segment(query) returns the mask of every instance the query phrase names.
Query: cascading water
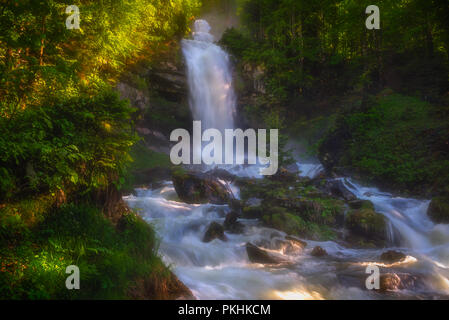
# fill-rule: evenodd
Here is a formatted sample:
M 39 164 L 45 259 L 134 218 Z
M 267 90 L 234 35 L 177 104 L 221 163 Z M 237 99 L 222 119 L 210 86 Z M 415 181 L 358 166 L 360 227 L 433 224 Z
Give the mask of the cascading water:
M 364 289 L 362 285 L 366 277 L 365 269 L 367 264 L 382 264 L 375 262 L 384 249 L 348 249 L 333 241 L 319 242 L 307 240 L 308 245 L 304 251 L 299 250 L 287 252 L 279 248 L 279 240 L 286 238 L 284 233 L 273 229 L 261 227 L 256 220 L 240 220 L 245 226 L 244 234 L 227 234 L 228 241 L 214 240 L 208 243 L 201 242 L 207 227 L 213 221 L 223 223 L 225 215 L 231 209 L 226 205 L 220 206 L 208 204 L 194 205 L 171 200 L 177 198 L 172 182 L 167 181 L 161 188 L 150 190 L 137 189 L 136 194 L 125 197 L 130 207 L 138 210 L 144 219 L 155 226 L 161 239 L 160 251 L 164 260 L 199 299 L 384 299 L 384 295 Z M 372 188 L 361 187 L 349 179 L 343 179 L 344 185 L 359 198 L 373 201 L 376 211 L 385 215 L 401 238 L 401 248 L 410 258 L 396 267 L 399 271 L 421 275 L 427 286 L 413 291 L 401 290 L 397 298 L 431 297 L 446 297 L 449 293 L 449 232 L 447 225 L 435 225 L 425 216 L 429 201 L 399 198 Z M 199 20 L 195 22 L 194 40 L 183 40 L 183 50 L 187 65 L 191 97 L 191 106 L 194 120 L 202 120 L 204 128 L 216 128 L 220 130 L 232 128 L 235 103 L 228 55 L 213 42 L 213 38 L 209 33 L 210 28 L 206 21 Z M 290 263 L 284 266 L 266 266 L 249 262 L 245 247 L 247 242 L 262 246 Z M 323 169 L 319 164 L 297 164 L 303 175 L 312 178 Z M 317 258 L 308 254 L 316 244 L 328 251 L 328 258 Z M 248 175 L 248 171 L 239 169 L 232 172 L 237 175 Z
M 209 33 L 210 27 L 208 23 L 204 20 L 196 20 L 194 26 L 193 40 L 182 40 L 182 50 L 186 61 L 188 81 L 190 92 L 190 105 L 193 116 L 193 120 L 201 120 L 203 129 L 215 128 L 224 133 L 224 129 L 234 129 L 234 118 L 236 100 L 232 84 L 232 75 L 229 58 L 228 54 L 218 46 L 213 43 L 213 36 Z

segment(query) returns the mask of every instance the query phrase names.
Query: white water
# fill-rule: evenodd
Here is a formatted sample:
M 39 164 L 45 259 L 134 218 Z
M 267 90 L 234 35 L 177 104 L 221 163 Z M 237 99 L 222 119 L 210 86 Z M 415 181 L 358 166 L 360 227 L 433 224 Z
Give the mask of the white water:
M 138 189 L 135 196 L 124 197 L 130 207 L 136 209 L 146 221 L 154 225 L 161 239 L 160 252 L 164 260 L 199 299 L 373 299 L 396 298 L 427 298 L 440 297 L 449 294 L 449 234 L 448 225 L 435 225 L 427 218 L 426 211 L 430 201 L 400 198 L 373 188 L 362 187 L 349 179 L 344 179 L 344 183 L 358 198 L 370 200 L 374 203 L 376 210 L 386 216 L 391 225 L 391 237 L 399 235 L 398 242 L 402 251 L 410 257 L 402 264 L 387 266 L 378 263 L 379 255 L 386 249 L 349 249 L 333 241 L 321 242 L 309 241 L 304 252 L 293 246 L 289 251 L 278 241 L 284 239 L 285 233 L 260 226 L 256 220 L 241 220 L 246 227 L 244 233 L 239 235 L 227 234 L 228 242 L 216 239 L 208 243 L 201 242 L 207 227 L 213 220 L 222 223 L 230 207 L 206 204 L 191 205 L 169 199 L 176 199 L 176 193 L 171 182 L 166 182 L 163 187 L 153 190 Z M 235 110 L 235 103 L 228 55 L 213 43 L 207 22 L 200 20 L 195 23 L 194 40 L 183 40 L 183 51 L 186 58 L 192 103 L 192 112 L 195 120 L 202 120 L 206 128 L 233 128 L 233 114 Z M 413 291 L 403 290 L 389 295 L 385 295 L 364 289 L 366 265 L 373 263 L 383 266 L 385 272 L 402 272 L 418 275 L 424 284 Z M 273 268 L 249 262 L 245 247 L 247 241 L 264 248 L 290 262 Z M 313 178 L 323 169 L 319 164 L 297 164 L 303 176 Z M 237 166 L 230 171 L 235 175 L 258 177 L 258 166 Z M 309 253 L 316 244 L 322 247 L 329 253 L 327 258 L 314 258 Z M 239 194 L 234 186 L 233 193 Z
M 196 20 L 194 26 L 194 40 L 182 40 L 182 49 L 187 65 L 187 73 L 191 99 L 190 105 L 193 116 L 193 120 L 201 120 L 203 129 L 215 128 L 224 133 L 224 129 L 230 129 L 234 128 L 234 118 L 236 100 L 232 83 L 232 75 L 229 58 L 228 54 L 218 46 L 213 43 L 214 37 L 209 33 L 210 29 L 209 24 L 203 20 Z

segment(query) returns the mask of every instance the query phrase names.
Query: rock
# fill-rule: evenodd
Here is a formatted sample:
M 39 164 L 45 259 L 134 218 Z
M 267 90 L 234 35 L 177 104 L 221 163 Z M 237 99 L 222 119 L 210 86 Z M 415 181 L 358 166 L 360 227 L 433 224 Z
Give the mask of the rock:
M 288 235 L 284 238 L 287 240 L 298 246 L 302 247 L 300 248 L 305 248 L 307 246 L 307 242 L 303 241 L 296 237 L 289 235 Z
M 230 209 L 241 213 L 243 208 L 243 204 L 241 200 L 233 198 L 231 198 L 230 200 L 229 198 L 228 204 Z
M 345 225 L 350 232 L 354 235 L 358 236 L 365 241 L 371 242 L 375 246 L 383 246 L 386 241 L 386 228 L 387 228 L 384 216 L 378 213 L 371 209 L 360 209 L 348 212 L 347 217 L 346 215 Z
M 203 242 L 209 242 L 217 238 L 223 241 L 227 241 L 227 239 L 224 233 L 224 229 L 221 225 L 216 222 L 212 222 L 208 227 L 208 228 L 203 238 Z
M 412 289 L 416 286 L 418 278 L 417 277 L 407 273 L 388 273 L 384 274 L 381 274 L 379 283 L 381 292 L 392 291 L 402 290 L 407 289 Z
M 380 257 L 380 260 L 387 263 L 392 264 L 390 263 L 400 262 L 406 259 L 406 255 L 404 253 L 392 250 L 388 250 L 390 251 L 383 252 Z
M 448 199 L 444 197 L 436 197 L 432 199 L 427 212 L 428 215 L 434 223 L 441 223 L 448 224 L 449 222 L 449 199 Z
M 246 249 L 248 256 L 249 260 L 254 263 L 269 264 L 278 264 L 284 261 L 282 260 L 274 257 L 264 250 L 250 243 L 246 243 Z
M 183 202 L 190 203 L 200 203 L 225 204 L 233 198 L 232 193 L 228 185 L 218 180 L 219 179 L 204 173 L 188 172 L 172 172 L 172 180 L 176 191 L 179 197 Z
M 372 202 L 368 200 L 355 200 L 348 202 L 348 204 L 351 209 L 359 209 L 366 208 L 374 210 L 374 206 Z
M 302 198 L 289 198 L 285 199 L 277 199 L 276 204 L 283 208 L 287 208 L 290 212 L 294 212 L 306 221 L 317 223 L 321 225 L 330 225 L 328 226 L 342 225 L 344 218 L 344 204 L 341 200 L 335 199 L 327 199 L 323 202 L 319 200 L 306 200 Z
M 244 230 L 244 226 L 241 222 L 237 221 L 239 216 L 235 211 L 230 211 L 226 216 L 224 223 L 224 229 L 229 232 L 232 233 L 238 234 L 243 232 Z
M 126 83 L 122 82 L 121 82 L 117 84 L 116 89 L 119 93 L 122 99 L 127 99 L 130 101 L 130 105 L 138 109 L 142 113 L 143 113 L 150 103 L 150 99 L 149 98 L 144 92 L 144 91 L 138 89 Z
M 322 257 L 327 255 L 327 254 L 326 250 L 319 246 L 315 246 L 311 252 L 311 255 L 317 257 Z
M 401 282 L 399 276 L 394 273 L 389 273 L 385 274 L 381 274 L 380 277 L 380 284 L 379 282 L 380 287 L 380 291 L 393 291 L 398 290 Z
M 331 194 L 337 197 L 340 197 L 347 201 L 352 201 L 357 199 L 355 195 L 346 188 L 342 180 L 340 179 L 336 179 L 332 180 L 328 180 L 326 184 L 326 187 Z

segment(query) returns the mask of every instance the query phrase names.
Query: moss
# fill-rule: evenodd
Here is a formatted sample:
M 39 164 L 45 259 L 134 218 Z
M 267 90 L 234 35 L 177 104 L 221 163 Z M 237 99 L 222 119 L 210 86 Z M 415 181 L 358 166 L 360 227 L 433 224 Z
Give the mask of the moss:
M 432 220 L 436 223 L 449 223 L 449 199 L 446 197 L 437 197 L 433 198 L 429 206 L 428 212 L 427 213 Z
M 349 230 L 355 234 L 361 236 L 366 237 L 367 239 L 383 241 L 386 239 L 386 224 L 384 216 L 378 213 L 371 209 L 367 208 L 363 208 L 356 210 L 351 211 L 347 214 L 346 221 L 346 225 Z
M 288 212 L 285 208 L 279 207 L 273 207 L 264 212 L 262 220 L 266 226 L 280 230 L 288 234 L 316 240 L 330 240 L 335 238 L 335 232 L 327 226 L 305 221 L 298 215 Z

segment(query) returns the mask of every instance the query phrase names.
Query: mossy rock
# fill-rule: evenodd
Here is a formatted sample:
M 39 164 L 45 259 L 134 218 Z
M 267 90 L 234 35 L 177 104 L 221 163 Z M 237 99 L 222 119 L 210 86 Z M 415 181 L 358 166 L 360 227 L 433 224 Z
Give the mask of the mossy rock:
M 438 223 L 445 223 L 445 224 L 449 223 L 449 199 L 446 197 L 437 197 L 433 198 L 429 206 L 427 214 L 431 218 L 433 222 Z
M 361 209 L 350 211 L 347 215 L 345 223 L 346 227 L 350 230 L 352 234 L 361 238 L 361 240 L 357 242 L 365 244 L 363 245 L 367 247 L 367 244 L 373 244 L 376 246 L 383 246 L 386 241 L 386 228 L 387 228 L 384 216 L 376 212 L 372 209 L 368 208 L 361 208 Z
M 264 213 L 262 219 L 263 223 L 267 226 L 284 232 L 288 234 L 305 238 L 316 240 L 330 240 L 335 238 L 335 232 L 327 226 L 305 221 L 299 215 L 289 212 L 284 207 L 269 207 Z
M 369 209 L 374 210 L 374 205 L 371 201 L 367 200 L 356 200 L 348 202 L 349 207 L 353 209 Z

